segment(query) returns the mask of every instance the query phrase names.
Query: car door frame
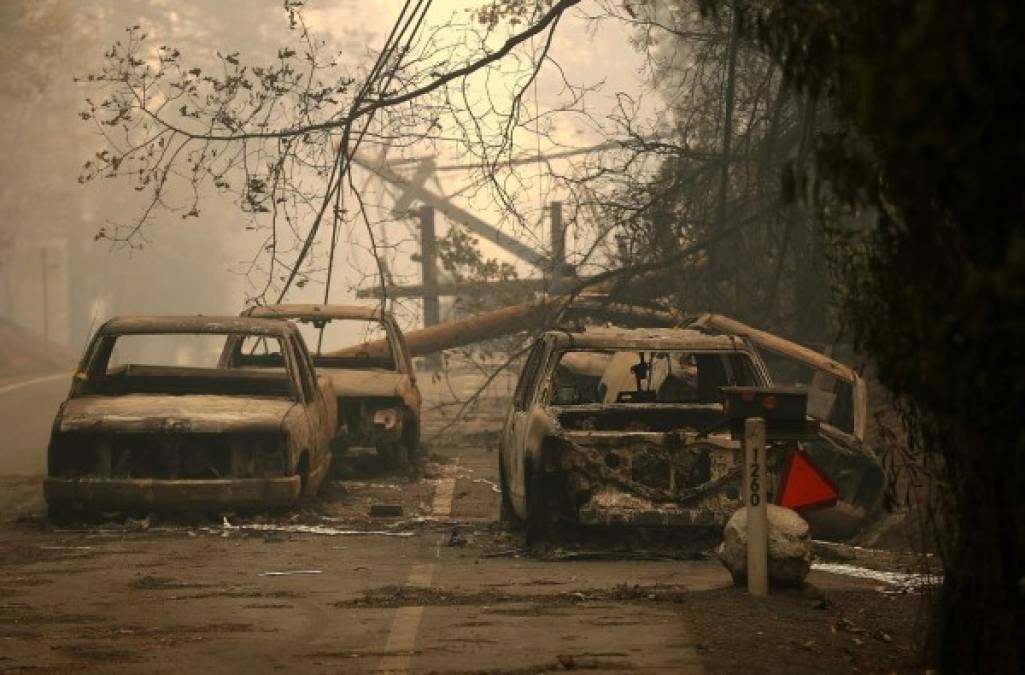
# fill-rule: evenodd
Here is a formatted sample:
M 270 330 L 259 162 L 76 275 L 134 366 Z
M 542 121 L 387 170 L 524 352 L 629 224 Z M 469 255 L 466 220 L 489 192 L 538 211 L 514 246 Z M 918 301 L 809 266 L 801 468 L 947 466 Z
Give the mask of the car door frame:
M 725 334 L 744 338 L 757 349 L 762 349 L 791 360 L 810 368 L 814 371 L 847 383 L 852 389 L 852 427 L 851 431 L 836 429 L 836 432 L 853 437 L 858 442 L 863 442 L 867 433 L 868 415 L 868 399 L 867 386 L 863 378 L 853 369 L 825 355 L 808 348 L 800 344 L 750 326 L 731 318 L 715 314 L 704 314 L 697 317 L 690 325 L 697 326 L 707 326 Z M 821 423 L 835 429 L 827 420 L 820 420 Z
M 317 372 L 304 338 L 297 329 L 292 336 L 292 346 L 298 367 L 299 378 L 307 378 L 311 387 L 311 398 L 305 406 L 307 414 L 311 427 L 311 436 L 317 443 L 316 451 L 311 448 L 311 452 L 317 452 L 319 463 L 327 461 L 329 447 L 335 431 L 329 408 L 329 403 L 325 398 L 319 385 Z
M 537 397 L 537 378 L 544 371 L 549 349 L 548 341 L 543 335 L 530 348 L 515 389 L 503 430 L 499 457 L 511 497 L 521 503 L 525 500 L 526 489 L 525 482 L 526 442 L 531 409 Z
M 416 375 L 405 339 L 404 335 L 392 316 L 385 315 L 382 321 L 385 327 L 395 360 L 398 372 L 405 374 L 409 379 L 410 388 L 407 394 L 411 400 L 405 402 L 415 413 L 418 418 L 421 412 L 422 402 L 422 397 L 418 387 Z

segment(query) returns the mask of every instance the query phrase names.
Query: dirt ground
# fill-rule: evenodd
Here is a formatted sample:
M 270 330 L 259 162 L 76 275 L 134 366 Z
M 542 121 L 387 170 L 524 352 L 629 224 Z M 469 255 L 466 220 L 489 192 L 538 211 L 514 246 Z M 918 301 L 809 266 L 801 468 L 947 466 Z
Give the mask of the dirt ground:
M 526 673 L 589 670 L 612 672 L 912 672 L 922 670 L 914 647 L 923 596 L 891 583 L 813 570 L 808 588 L 756 599 L 733 587 L 723 567 L 699 546 L 675 558 L 665 550 L 622 550 L 614 543 L 572 542 L 542 551 L 525 549 L 521 533 L 498 523 L 495 451 L 504 397 L 488 398 L 461 426 L 446 428 L 446 407 L 427 412 L 428 459 L 419 467 L 403 472 L 382 471 L 371 454 L 353 455 L 346 479 L 327 485 L 316 503 L 301 513 L 261 517 L 226 514 L 193 522 L 118 517 L 60 528 L 45 521 L 39 476 L 0 476 L 0 671 L 184 672 L 206 670 L 228 671 Z M 834 562 L 874 556 L 828 548 L 823 553 Z M 882 555 L 874 567 L 894 569 L 904 563 Z

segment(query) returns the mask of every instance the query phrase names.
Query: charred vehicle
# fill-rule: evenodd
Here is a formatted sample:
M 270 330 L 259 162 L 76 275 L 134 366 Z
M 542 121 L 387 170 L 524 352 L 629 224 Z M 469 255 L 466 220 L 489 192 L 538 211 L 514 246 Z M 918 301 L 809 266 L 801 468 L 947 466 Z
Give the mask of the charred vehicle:
M 742 337 L 755 346 L 766 365 L 774 384 L 801 387 L 808 395 L 808 414 L 820 422 L 816 439 L 800 444 L 818 468 L 832 479 L 841 497 L 836 505 L 827 509 L 815 509 L 802 514 L 811 523 L 814 535 L 825 538 L 843 539 L 853 535 L 871 518 L 879 514 L 885 487 L 884 475 L 879 459 L 865 442 L 869 423 L 867 385 L 854 370 L 830 357 L 788 340 L 721 315 L 703 314 L 692 318 L 688 324 L 692 328 L 708 332 Z
M 595 329 L 577 333 L 550 331 L 537 340 L 527 356 L 501 438 L 499 462 L 503 513 L 526 523 L 529 538 L 543 537 L 557 524 L 644 527 L 720 526 L 740 505 L 740 447 L 725 427 L 722 387 L 772 387 L 772 377 L 754 344 L 746 337 L 705 329 Z M 770 453 L 770 473 L 779 474 L 788 448 L 779 446 Z M 852 436 L 829 440 L 838 447 L 858 445 Z M 854 447 L 841 447 L 843 453 L 857 453 Z
M 335 422 L 331 381 L 317 376 L 301 335 L 291 323 L 246 318 L 180 317 L 112 318 L 95 333 L 74 376 L 69 397 L 59 408 L 52 430 L 44 492 L 52 514 L 104 510 L 173 510 L 258 509 L 290 506 L 316 494 L 331 461 L 329 446 Z M 273 345 L 283 364 L 281 371 L 229 369 L 219 363 L 226 339 L 243 344 Z
M 331 379 L 336 397 L 335 406 L 338 425 L 335 434 L 336 451 L 351 447 L 373 447 L 390 461 L 402 461 L 414 458 L 419 449 L 421 397 L 401 329 L 391 315 L 376 308 L 357 306 L 322 305 L 268 305 L 247 309 L 248 316 L 294 321 L 313 348 L 312 358 L 318 372 Z M 247 352 L 236 345 L 225 352 L 225 364 L 229 367 L 255 367 L 277 365 L 258 351 Z

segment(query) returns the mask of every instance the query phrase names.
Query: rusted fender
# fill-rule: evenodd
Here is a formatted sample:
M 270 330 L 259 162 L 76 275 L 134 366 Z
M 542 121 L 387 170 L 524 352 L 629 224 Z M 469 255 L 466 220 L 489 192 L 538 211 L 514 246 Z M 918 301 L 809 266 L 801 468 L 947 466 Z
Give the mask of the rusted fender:
M 408 378 L 405 374 L 381 370 L 354 370 L 330 369 L 322 367 L 319 371 L 331 379 L 336 396 L 342 397 L 387 397 L 400 396 L 404 384 L 408 384 Z

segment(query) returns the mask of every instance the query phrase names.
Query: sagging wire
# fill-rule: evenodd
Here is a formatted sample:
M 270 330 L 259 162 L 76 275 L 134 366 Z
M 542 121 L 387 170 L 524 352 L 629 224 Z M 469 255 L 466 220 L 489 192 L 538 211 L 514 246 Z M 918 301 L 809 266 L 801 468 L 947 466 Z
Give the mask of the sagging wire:
M 411 1 L 407 0 L 378 59 L 353 103 L 354 110 L 369 93 L 375 80 L 379 77 L 384 66 L 392 57 L 398 44 L 405 38 L 405 42 L 390 72 L 379 88 L 382 93 L 387 90 L 401 64 L 402 59 L 410 48 L 434 0 L 419 0 L 405 24 L 399 29 Z M 375 110 L 371 110 L 359 134 L 350 148 L 348 143 L 351 126 L 346 126 L 339 148 L 339 159 L 344 158 L 344 165 L 338 176 L 338 181 L 335 187 L 335 215 L 333 223 L 328 265 L 328 272 L 324 293 L 324 304 L 328 304 L 337 243 L 337 234 L 341 216 L 341 196 L 343 179 L 350 171 L 352 161 L 373 121 Z M 371 224 L 367 218 L 365 220 L 373 254 L 377 265 L 382 287 L 382 311 L 387 301 L 385 272 Z M 321 349 L 323 338 L 324 326 L 322 326 L 318 338 L 318 354 Z M 412 31 L 406 36 L 412 24 Z M 350 189 L 352 188 L 350 175 Z
M 368 115 L 368 121 L 361 133 L 353 149 L 350 153 L 348 140 L 351 130 L 351 122 L 344 126 L 342 137 L 328 181 L 328 188 L 316 217 L 296 260 L 279 294 L 277 302 L 281 303 L 298 274 L 302 262 L 309 253 L 327 208 L 342 186 L 342 179 L 351 164 L 352 156 L 366 132 L 373 115 L 372 111 Z M 425 1 L 419 0 L 415 10 L 406 18 L 412 0 L 406 0 L 379 56 L 350 107 L 350 117 L 368 95 L 375 81 L 380 75 L 382 69 L 391 57 Z M 410 45 L 426 14 L 426 10 L 421 12 L 414 31 L 407 40 L 406 47 Z M 394 69 L 381 90 L 385 90 L 395 73 Z M 428 9 L 433 0 L 426 0 Z M 333 229 L 337 230 L 337 218 Z M 333 250 L 331 261 L 333 266 Z

